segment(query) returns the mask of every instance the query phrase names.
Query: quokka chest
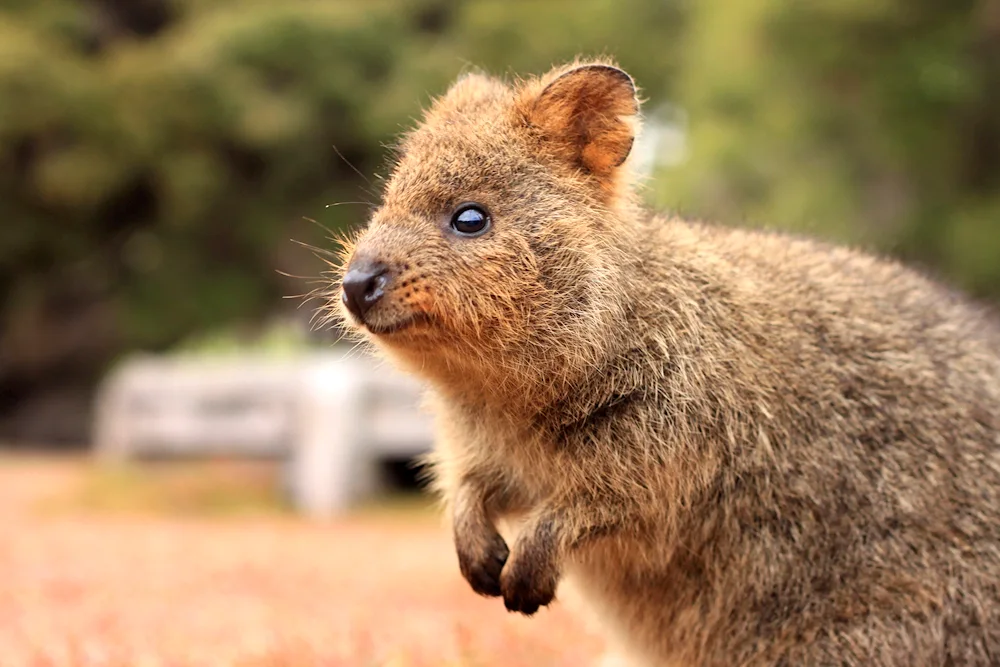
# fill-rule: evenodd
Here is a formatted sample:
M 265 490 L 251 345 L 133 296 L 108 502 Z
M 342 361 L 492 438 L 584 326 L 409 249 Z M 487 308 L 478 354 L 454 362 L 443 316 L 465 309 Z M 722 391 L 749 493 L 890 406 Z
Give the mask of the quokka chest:
M 524 503 L 531 504 L 541 501 L 557 490 L 559 480 L 565 473 L 565 463 L 555 444 L 547 440 L 539 429 L 510 427 L 509 423 L 493 423 L 483 420 L 476 427 L 476 433 L 467 442 L 474 443 L 474 451 L 469 453 L 484 464 L 485 468 L 497 476 L 509 490 Z

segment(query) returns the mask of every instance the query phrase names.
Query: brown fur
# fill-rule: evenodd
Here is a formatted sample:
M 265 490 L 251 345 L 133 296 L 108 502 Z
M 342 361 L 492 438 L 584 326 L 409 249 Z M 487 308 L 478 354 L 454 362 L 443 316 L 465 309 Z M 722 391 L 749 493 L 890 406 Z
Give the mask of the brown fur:
M 552 601 L 560 580 L 571 580 L 640 664 L 657 665 L 1000 665 L 1000 335 L 995 324 L 967 302 L 900 265 L 856 252 L 775 234 L 725 229 L 649 214 L 638 205 L 625 163 L 635 132 L 636 91 L 626 74 L 602 62 L 577 63 L 513 86 L 475 73 L 459 80 L 404 140 L 380 210 L 344 254 L 353 262 L 377 259 L 390 267 L 388 292 L 361 322 L 344 318 L 396 362 L 428 380 L 441 431 L 433 465 L 435 483 L 451 508 L 461 570 L 477 592 L 503 596 L 508 608 L 528 613 Z M 466 200 L 487 206 L 494 226 L 480 238 L 461 238 L 448 228 L 451 212 Z M 522 524 L 515 539 L 504 541 L 495 526 L 513 516 Z

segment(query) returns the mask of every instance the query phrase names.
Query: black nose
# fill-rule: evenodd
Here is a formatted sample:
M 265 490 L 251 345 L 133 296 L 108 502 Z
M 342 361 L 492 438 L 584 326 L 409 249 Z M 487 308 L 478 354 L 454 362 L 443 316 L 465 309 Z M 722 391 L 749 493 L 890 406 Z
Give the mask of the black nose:
M 358 266 L 352 266 L 345 275 L 342 283 L 343 293 L 342 300 L 352 314 L 359 319 L 363 320 L 364 316 L 380 299 L 383 295 L 388 279 L 386 275 L 387 267 L 379 263 L 364 263 Z

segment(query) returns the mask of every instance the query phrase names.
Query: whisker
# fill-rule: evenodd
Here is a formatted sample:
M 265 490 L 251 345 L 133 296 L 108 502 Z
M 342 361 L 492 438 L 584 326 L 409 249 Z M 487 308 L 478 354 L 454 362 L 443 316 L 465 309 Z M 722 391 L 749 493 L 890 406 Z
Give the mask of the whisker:
M 365 205 L 372 208 L 376 208 L 376 205 L 370 202 L 366 201 L 344 201 L 340 202 L 336 202 L 327 204 L 326 203 L 325 208 L 329 208 L 344 205 Z
M 333 149 L 342 160 L 370 186 L 372 185 L 371 181 L 359 170 L 351 163 L 346 159 L 336 146 L 337 145 L 332 145 Z
M 332 257 L 336 259 L 340 259 L 339 255 L 333 251 L 323 248 L 295 239 L 289 239 L 289 241 L 314 252 L 328 257 Z
M 317 280 L 315 276 L 302 276 L 288 273 L 282 270 L 278 269 L 274 269 L 275 273 L 276 273 L 284 277 L 291 278 L 298 280 Z

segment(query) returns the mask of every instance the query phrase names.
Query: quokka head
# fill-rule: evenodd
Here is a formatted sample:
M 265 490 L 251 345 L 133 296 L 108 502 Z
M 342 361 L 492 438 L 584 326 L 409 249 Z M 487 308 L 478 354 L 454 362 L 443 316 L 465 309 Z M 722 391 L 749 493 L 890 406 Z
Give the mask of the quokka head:
M 511 84 L 479 74 L 466 74 L 430 106 L 415 129 L 403 137 L 382 201 L 364 229 L 348 242 L 334 307 L 345 325 L 392 355 L 424 370 L 443 365 L 457 371 L 476 363 L 515 369 L 530 365 L 540 368 L 578 358 L 614 326 L 622 265 L 629 261 L 622 241 L 635 227 L 622 212 L 632 199 L 626 163 L 638 129 L 639 101 L 631 76 L 607 62 L 577 62 L 536 78 Z

